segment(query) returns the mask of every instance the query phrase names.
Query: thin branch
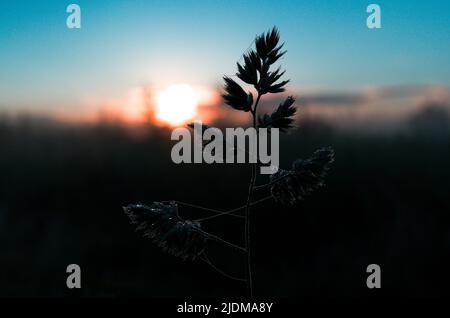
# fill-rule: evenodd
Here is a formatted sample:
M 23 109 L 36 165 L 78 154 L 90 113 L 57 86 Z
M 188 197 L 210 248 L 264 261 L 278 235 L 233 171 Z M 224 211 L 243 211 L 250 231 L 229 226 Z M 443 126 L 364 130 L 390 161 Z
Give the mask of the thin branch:
M 287 173 L 289 174 L 284 175 L 273 180 L 267 183 L 262 185 L 256 186 L 252 189 L 256 190 L 260 190 L 267 187 L 272 185 L 287 177 L 292 175 L 292 173 Z
M 242 247 L 227 241 L 217 236 L 204 231 L 200 229 L 196 228 L 195 231 L 197 231 L 201 233 L 203 235 L 210 239 L 228 246 L 233 248 L 241 252 L 245 253 L 246 251 L 246 249 Z
M 231 279 L 239 281 L 246 281 L 245 279 L 233 276 L 224 272 L 224 271 L 220 269 L 212 263 L 206 255 L 205 253 L 204 253 L 200 255 L 200 259 L 201 259 L 219 273 L 228 278 Z
M 217 214 L 207 217 L 199 219 L 193 220 L 200 222 L 212 219 L 229 214 L 235 216 L 239 216 L 237 217 L 243 218 L 243 216 L 234 214 L 230 214 L 232 213 L 236 212 L 245 208 L 246 208 L 246 205 L 224 212 L 221 212 Z M 259 200 L 255 201 L 251 203 L 251 206 L 253 206 L 257 204 L 272 198 L 272 196 L 267 196 Z
M 253 39 L 250 44 L 244 52 L 244 53 L 240 55 L 239 59 L 237 60 L 237 64 L 238 63 L 243 59 L 245 54 L 248 52 L 255 42 L 255 39 Z M 232 77 L 236 77 L 238 76 L 234 73 L 235 74 L 224 74 L 225 76 Z
M 257 164 L 253 163 L 251 167 L 251 177 L 249 185 L 246 205 L 245 216 L 245 245 L 247 260 L 246 265 L 246 278 L 247 292 L 249 297 L 253 297 L 253 288 L 252 277 L 251 262 L 251 258 L 250 231 L 250 211 L 251 201 L 256 180 L 257 168 Z M 261 95 L 258 91 L 258 94 L 253 110 L 252 109 L 253 128 L 257 129 L 257 123 L 256 119 L 257 115 L 257 109 L 261 96 Z M 258 142 L 258 133 L 256 142 Z M 256 154 L 257 158 L 258 160 L 258 154 Z
M 214 209 L 201 206 L 192 204 L 190 203 L 179 201 L 173 201 L 180 205 L 184 205 L 185 206 L 195 208 L 201 210 L 217 213 L 216 215 L 228 215 L 233 216 L 239 218 L 245 218 L 241 215 L 235 214 L 232 213 L 236 211 L 235 210 L 227 211 L 222 211 Z M 170 202 L 168 201 L 162 201 L 165 202 Z

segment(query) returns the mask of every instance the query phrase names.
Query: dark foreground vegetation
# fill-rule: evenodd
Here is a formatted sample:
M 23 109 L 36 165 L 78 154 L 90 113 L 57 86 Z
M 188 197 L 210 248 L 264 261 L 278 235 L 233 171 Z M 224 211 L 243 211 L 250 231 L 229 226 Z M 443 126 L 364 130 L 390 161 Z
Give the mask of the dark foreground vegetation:
M 242 283 L 228 280 L 202 264 L 192 264 L 164 254 L 145 239 L 135 234 L 121 208 L 128 203 L 175 199 L 225 210 L 244 205 L 248 182 L 235 182 L 240 178 L 250 179 L 250 168 L 244 165 L 174 165 L 170 158 L 171 143 L 169 130 L 147 127 L 132 130 L 116 124 L 100 124 L 92 126 L 72 126 L 34 119 L 4 120 L 0 121 L 0 296 L 146 296 L 155 297 L 178 296 L 239 296 L 245 292 Z M 450 136 L 447 122 L 437 127 L 415 118 L 409 131 L 395 134 L 359 134 L 340 132 L 322 123 L 303 121 L 301 132 L 282 137 L 281 165 L 287 167 L 300 155 L 307 157 L 319 146 L 330 145 L 336 150 L 336 161 L 327 179 L 327 185 L 299 206 L 288 208 L 269 203 L 253 211 L 254 260 L 255 296 L 324 297 L 366 297 L 375 293 L 381 297 L 436 297 L 448 294 L 448 277 L 450 242 Z M 224 217 L 205 226 L 237 244 L 243 242 L 241 221 Z M 232 251 L 219 247 L 211 249 L 211 258 L 220 266 L 239 275 L 243 260 Z M 377 292 L 366 288 L 366 266 L 372 263 L 380 264 L 382 271 L 382 289 Z M 80 264 L 82 271 L 82 290 L 66 289 L 66 266 L 72 263 Z M 180 212 L 189 217 L 193 212 L 184 208 Z

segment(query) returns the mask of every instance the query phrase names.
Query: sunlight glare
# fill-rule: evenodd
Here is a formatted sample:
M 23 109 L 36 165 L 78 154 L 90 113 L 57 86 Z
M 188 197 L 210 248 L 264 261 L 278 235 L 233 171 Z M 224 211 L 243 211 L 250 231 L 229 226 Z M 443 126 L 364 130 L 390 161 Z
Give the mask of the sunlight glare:
M 198 97 L 191 86 L 186 84 L 176 84 L 170 86 L 159 94 L 157 97 L 156 114 L 157 119 L 171 125 L 180 125 L 192 119 L 197 114 L 198 101 Z

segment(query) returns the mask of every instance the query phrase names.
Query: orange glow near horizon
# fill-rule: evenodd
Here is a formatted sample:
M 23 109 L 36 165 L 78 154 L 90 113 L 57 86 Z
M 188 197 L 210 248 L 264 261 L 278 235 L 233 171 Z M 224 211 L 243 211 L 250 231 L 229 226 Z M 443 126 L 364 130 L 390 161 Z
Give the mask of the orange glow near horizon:
M 141 124 L 147 122 L 147 116 L 145 100 L 145 91 L 140 88 L 136 88 L 130 90 L 124 104 L 123 110 L 121 116 L 119 113 L 118 117 L 122 117 L 122 121 L 131 124 Z
M 193 119 L 197 114 L 199 103 L 199 96 L 189 84 L 175 84 L 168 87 L 157 95 L 156 100 L 155 116 L 157 120 L 173 126 L 181 125 Z
M 220 101 L 220 93 L 214 89 L 186 84 L 173 84 L 166 87 L 136 87 L 128 89 L 123 97 L 88 97 L 76 106 L 59 107 L 52 110 L 51 117 L 64 122 L 78 123 L 116 122 L 132 126 L 150 124 L 165 127 L 183 126 L 191 121 L 198 120 L 209 122 L 220 117 L 221 111 L 218 105 Z

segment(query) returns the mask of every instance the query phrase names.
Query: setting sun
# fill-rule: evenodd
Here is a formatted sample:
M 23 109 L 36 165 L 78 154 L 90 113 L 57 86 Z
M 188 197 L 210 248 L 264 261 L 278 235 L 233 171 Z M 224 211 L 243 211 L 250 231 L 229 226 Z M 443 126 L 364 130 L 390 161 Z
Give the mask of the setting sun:
M 191 86 L 184 84 L 178 84 L 170 86 L 157 95 L 156 114 L 156 118 L 161 121 L 165 122 L 172 125 L 177 125 L 182 124 L 193 118 L 197 114 L 198 101 L 198 97 Z

